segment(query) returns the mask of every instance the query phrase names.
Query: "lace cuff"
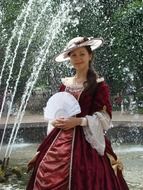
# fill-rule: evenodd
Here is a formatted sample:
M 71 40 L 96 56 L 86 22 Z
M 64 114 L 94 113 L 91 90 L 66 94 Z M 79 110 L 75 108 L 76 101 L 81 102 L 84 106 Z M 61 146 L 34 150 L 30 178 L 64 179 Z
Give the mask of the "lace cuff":
M 97 150 L 97 151 L 101 156 L 104 155 L 105 147 L 105 143 L 104 132 L 108 130 L 108 129 L 112 127 L 112 123 L 110 118 L 107 113 L 101 112 L 94 112 L 96 113 L 91 116 L 87 115 L 86 118 L 88 122 L 88 126 L 84 127 L 83 126 L 83 130 L 85 135 L 86 140 L 89 142 L 92 147 L 93 148 Z
M 51 119 L 48 123 L 47 130 L 47 135 L 49 135 L 49 134 L 54 128 L 54 126 L 50 123 L 52 122 Z

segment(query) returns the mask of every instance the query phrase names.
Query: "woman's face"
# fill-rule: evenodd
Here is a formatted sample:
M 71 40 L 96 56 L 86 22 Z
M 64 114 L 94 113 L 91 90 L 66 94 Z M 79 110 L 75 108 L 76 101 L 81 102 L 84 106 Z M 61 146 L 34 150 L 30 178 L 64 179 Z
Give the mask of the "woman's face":
M 89 61 L 91 60 L 92 56 L 92 54 L 89 54 L 89 53 L 85 47 L 80 47 L 76 49 L 71 52 L 69 56 L 70 57 L 70 61 L 73 66 L 76 70 L 81 70 L 85 69 L 83 70 L 88 70 L 89 66 Z

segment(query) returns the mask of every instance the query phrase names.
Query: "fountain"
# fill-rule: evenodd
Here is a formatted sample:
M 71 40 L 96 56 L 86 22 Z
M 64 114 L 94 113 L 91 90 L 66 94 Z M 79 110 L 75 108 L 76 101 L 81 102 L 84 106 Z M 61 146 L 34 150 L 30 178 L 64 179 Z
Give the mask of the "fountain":
M 59 79 L 63 75 L 70 75 L 69 65 L 66 66 L 62 64 L 56 66 L 52 58 L 66 44 L 64 43 L 68 40 L 63 37 L 69 38 L 78 34 L 83 35 L 102 35 L 107 37 L 108 31 L 107 27 L 111 29 L 109 36 L 112 40 L 108 43 L 110 51 L 115 40 L 112 35 L 112 28 L 109 17 L 104 17 L 102 22 L 96 18 L 106 12 L 104 5 L 99 1 L 86 1 L 83 3 L 76 0 L 72 1 L 68 0 L 63 3 L 50 0 L 30 0 L 21 6 L 21 10 L 15 20 L 11 31 L 11 35 L 6 34 L 6 30 L 3 25 L 4 11 L 1 11 L 1 4 L 0 7 L 0 22 L 3 26 L 2 30 L 3 40 L 7 41 L 3 63 L 1 67 L 0 80 L 0 87 L 4 85 L 4 89 L 2 92 L 2 100 L 0 103 L 0 135 L 1 139 L 0 150 L 0 158 L 2 161 L 0 164 L 0 174 L 1 178 L 0 189 L 3 190 L 21 190 L 25 189 L 25 185 L 28 178 L 26 171 L 26 164 L 34 154 L 38 145 L 46 134 L 47 127 L 47 123 L 43 121 L 42 115 L 38 115 L 38 119 L 31 117 L 34 121 L 29 120 L 26 116 L 26 111 L 30 98 L 37 83 L 40 74 L 43 69 L 45 64 L 47 64 L 48 81 L 47 82 L 49 96 L 58 90 Z M 124 121 L 125 115 L 123 102 L 122 102 L 120 115 L 122 121 L 116 120 L 116 114 L 113 118 L 114 128 L 108 131 L 108 135 L 114 145 L 114 149 L 122 159 L 125 165 L 125 176 L 129 185 L 131 190 L 139 190 L 143 188 L 139 172 L 143 171 L 142 165 L 141 163 L 143 159 L 142 154 L 143 150 L 141 146 L 143 143 L 143 119 L 139 114 L 134 115 L 134 109 L 132 111 L 133 115 L 127 115 L 128 119 Z M 85 28 L 83 20 L 79 18 L 86 13 L 87 6 L 90 11 L 90 15 L 96 17 L 95 20 L 99 27 L 93 33 Z M 22 89 L 22 94 L 18 94 L 18 89 L 21 83 L 24 73 L 27 68 L 30 70 L 29 74 L 24 82 L 24 86 Z M 126 66 L 124 69 L 125 74 L 132 72 Z M 19 95 L 20 99 L 17 106 L 15 99 Z M 101 61 L 97 60 L 99 70 Z M 105 60 L 107 60 L 108 56 L 104 54 Z M 105 76 L 107 65 L 103 64 L 105 68 Z M 135 172 L 135 176 L 139 177 L 133 177 L 133 171 Z M 114 54 L 115 60 L 118 55 Z M 134 168 L 135 159 L 137 164 Z M 19 62 L 18 67 L 14 66 Z M 125 59 L 120 61 L 124 63 Z M 110 14 L 107 10 L 107 15 Z M 4 108 L 7 104 L 7 109 Z M 88 23 L 86 23 L 88 29 Z M 106 53 L 106 47 L 104 53 Z M 6 74 L 8 69 L 8 75 Z M 124 79 L 128 80 L 128 77 Z M 6 98 L 9 96 L 9 100 Z
M 21 102 L 16 114 L 15 119 L 12 130 L 10 134 L 9 140 L 5 151 L 3 160 L 1 164 L 1 182 L 6 181 L 8 176 L 11 175 L 8 173 L 16 173 L 18 178 L 22 174 L 15 169 L 8 169 L 9 164 L 9 160 L 11 155 L 14 143 L 23 117 L 25 112 L 26 107 L 34 86 L 36 82 L 40 71 L 45 61 L 46 57 L 53 42 L 61 31 L 64 24 L 68 21 L 67 17 L 69 13 L 70 9 L 70 3 L 65 3 L 60 5 L 58 8 L 49 19 L 47 23 L 49 25 L 46 29 L 46 35 L 42 37 L 44 38 L 44 42 L 40 46 L 37 52 L 36 51 L 35 61 L 32 67 L 32 72 L 25 85 L 25 88 L 21 100 Z M 16 59 L 22 38 L 26 29 L 26 24 L 29 22 L 27 21 L 31 16 L 35 7 L 36 1 L 30 0 L 27 4 L 22 10 L 20 14 L 15 22 L 15 25 L 10 38 L 8 42 L 5 55 L 4 63 L 2 67 L 0 78 L 0 85 L 2 82 L 3 74 L 5 70 L 7 65 L 9 65 L 9 74 L 6 83 L 5 89 L 3 95 L 2 106 L 1 104 L 0 119 L 1 119 L 4 108 L 7 102 L 6 100 L 7 94 L 10 84 L 10 79 L 12 78 L 13 70 Z M 51 12 L 52 4 L 50 0 L 45 2 L 41 0 L 39 3 L 40 8 L 40 12 L 37 16 L 36 20 L 32 21 L 32 31 L 30 36 L 28 39 L 26 47 L 23 53 L 23 57 L 21 60 L 19 69 L 17 77 L 14 85 L 12 94 L 4 126 L 4 130 L 2 135 L 0 147 L 0 151 L 2 151 L 2 147 L 6 132 L 14 100 L 17 90 L 19 81 L 23 71 L 27 57 L 28 52 L 34 38 L 37 34 L 37 31 L 40 26 L 40 23 L 46 13 L 47 9 Z M 18 40 L 13 53 L 11 51 L 13 40 L 14 42 L 15 38 Z M 12 57 L 11 54 L 12 53 Z

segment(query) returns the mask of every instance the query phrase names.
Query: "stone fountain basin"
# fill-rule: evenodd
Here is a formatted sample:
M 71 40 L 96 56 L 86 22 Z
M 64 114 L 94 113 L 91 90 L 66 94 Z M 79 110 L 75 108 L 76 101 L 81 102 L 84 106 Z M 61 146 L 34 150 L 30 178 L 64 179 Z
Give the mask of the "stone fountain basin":
M 116 141 L 122 141 L 126 143 L 143 143 L 143 115 L 139 114 L 129 114 L 127 113 L 121 114 L 121 112 L 115 111 L 113 113 L 112 119 L 114 127 L 108 131 L 107 135 L 108 135 L 111 140 Z M 31 113 L 26 112 L 21 123 L 17 138 L 17 140 L 21 140 L 24 142 L 40 142 L 46 134 L 47 128 L 47 123 L 44 119 L 43 114 L 29 114 Z M 8 125 L 6 129 L 6 132 L 4 142 L 7 142 L 11 133 L 15 120 L 15 116 L 11 116 L 8 121 Z M 2 136 L 3 130 L 5 127 L 6 117 L 2 117 L 0 121 L 0 139 Z

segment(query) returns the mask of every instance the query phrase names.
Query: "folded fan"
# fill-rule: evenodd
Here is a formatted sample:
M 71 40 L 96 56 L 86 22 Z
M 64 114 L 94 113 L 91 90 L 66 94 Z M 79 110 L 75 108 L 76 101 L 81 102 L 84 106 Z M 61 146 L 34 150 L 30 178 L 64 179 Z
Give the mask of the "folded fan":
M 74 96 L 67 92 L 59 92 L 50 97 L 45 108 L 44 109 L 44 118 L 47 120 L 52 120 L 61 117 L 67 118 L 75 115 L 81 112 L 80 106 L 78 102 Z

